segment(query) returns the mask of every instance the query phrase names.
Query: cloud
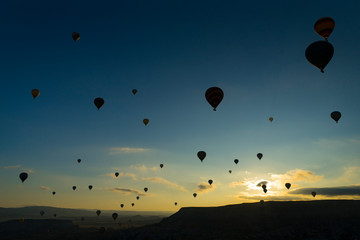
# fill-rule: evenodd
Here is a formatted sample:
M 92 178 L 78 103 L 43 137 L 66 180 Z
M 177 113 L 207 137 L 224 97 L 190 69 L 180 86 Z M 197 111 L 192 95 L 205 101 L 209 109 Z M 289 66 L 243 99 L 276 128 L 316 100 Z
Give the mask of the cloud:
M 245 185 L 246 181 L 234 181 L 229 184 L 230 187 L 234 187 L 238 186 Z
M 154 171 L 160 170 L 158 169 L 160 168 L 155 166 L 153 167 L 148 167 L 143 164 L 144 165 L 131 165 L 130 168 L 140 171 L 145 172 L 149 170 Z
M 210 185 L 209 183 L 200 183 L 199 185 L 198 183 L 197 189 L 193 190 L 197 193 L 205 193 L 211 191 L 215 189 L 215 184 Z
M 122 188 L 110 188 L 109 191 L 116 192 L 118 192 L 125 195 L 134 194 L 141 196 L 145 196 L 145 194 L 139 191 L 134 189 Z
M 5 166 L 2 168 L 6 169 L 10 169 L 21 168 L 21 165 L 15 165 L 13 166 Z
M 109 149 L 109 154 L 112 155 L 124 154 L 138 153 L 147 151 L 150 149 L 143 148 L 139 148 L 123 147 L 114 147 Z
M 312 193 L 311 192 L 315 191 L 317 195 L 334 196 L 338 196 L 351 195 L 355 196 L 360 195 L 360 185 L 353 185 L 349 186 L 343 186 L 333 187 L 313 188 L 302 188 L 292 191 L 289 192 L 289 194 L 300 194 L 309 195 Z
M 278 180 L 283 183 L 288 182 L 313 182 L 321 180 L 324 177 L 322 176 L 316 176 L 314 172 L 307 170 L 299 169 L 295 169 L 289 171 L 284 174 L 271 174 L 271 178 L 275 180 Z
M 152 182 L 155 182 L 167 185 L 172 187 L 175 188 L 179 189 L 179 190 L 184 192 L 188 192 L 184 187 L 180 186 L 177 184 L 169 181 L 163 178 L 159 177 L 145 177 L 141 179 Z
M 131 173 L 127 173 L 119 172 L 119 176 L 117 177 L 116 178 L 115 173 L 109 173 L 105 175 L 108 176 L 109 176 L 115 179 L 117 178 L 126 177 L 132 178 L 132 180 L 137 181 L 137 178 L 135 174 Z
M 47 191 L 50 191 L 52 189 L 50 187 L 42 186 L 40 186 L 40 189 Z
M 262 187 L 264 184 L 266 187 L 269 182 L 267 181 L 261 181 L 257 183 L 256 186 L 257 187 Z
M 343 177 L 339 178 L 338 181 L 343 181 L 348 182 L 352 181 L 350 180 L 359 176 L 360 176 L 360 166 L 351 166 L 353 167 L 348 167 L 344 168 L 345 171 Z

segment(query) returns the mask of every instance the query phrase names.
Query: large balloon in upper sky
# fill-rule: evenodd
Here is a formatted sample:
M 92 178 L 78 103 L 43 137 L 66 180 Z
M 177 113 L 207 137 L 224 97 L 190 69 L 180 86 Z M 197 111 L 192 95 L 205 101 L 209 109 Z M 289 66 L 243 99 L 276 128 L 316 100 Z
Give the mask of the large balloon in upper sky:
M 214 111 L 216 111 L 216 107 L 219 105 L 223 98 L 224 94 L 222 90 L 220 88 L 216 87 L 212 87 L 208 89 L 207 90 L 205 94 L 206 99 L 211 106 L 212 106 Z
M 95 106 L 99 109 L 98 110 L 104 105 L 104 99 L 99 97 L 97 98 L 95 98 L 94 101 Z
M 237 159 L 235 159 L 234 162 L 236 164 L 238 164 L 239 160 Z
M 80 39 L 80 34 L 78 32 L 74 32 L 72 33 L 72 37 L 75 43 L 77 41 Z
M 34 99 L 40 95 L 40 91 L 37 89 L 33 89 L 31 92 L 31 93 L 33 97 L 33 99 Z
M 202 162 L 206 156 L 206 152 L 204 151 L 199 151 L 197 154 L 198 157 L 201 161 Z
M 321 72 L 324 72 L 324 68 L 325 68 L 332 58 L 334 53 L 334 50 L 333 45 L 326 41 L 318 41 L 313 43 L 308 46 L 305 52 L 305 55 L 308 61 L 313 65 L 321 70 Z
M 313 192 L 311 193 L 314 198 L 316 196 L 316 192 Z
M 290 189 L 291 185 L 290 183 L 286 183 L 285 185 L 287 189 Z
M 315 32 L 326 40 L 328 39 L 328 38 L 332 32 L 335 26 L 335 22 L 332 18 L 328 17 L 323 17 L 325 18 L 321 18 L 315 22 L 314 27 Z
M 335 111 L 331 113 L 331 117 L 337 124 L 338 122 L 341 117 L 341 113 L 339 111 Z
M 99 210 L 96 211 L 97 216 L 99 216 L 101 213 L 101 211 Z
M 258 153 L 257 156 L 259 160 L 261 160 L 263 156 L 263 154 L 262 153 Z
M 150 120 L 146 118 L 142 120 L 144 121 L 143 122 L 145 126 L 148 125 L 149 121 Z
M 28 174 L 24 172 L 20 173 L 19 177 L 23 183 L 28 177 Z
M 118 214 L 117 213 L 113 213 L 112 216 L 112 217 L 115 221 L 118 216 Z

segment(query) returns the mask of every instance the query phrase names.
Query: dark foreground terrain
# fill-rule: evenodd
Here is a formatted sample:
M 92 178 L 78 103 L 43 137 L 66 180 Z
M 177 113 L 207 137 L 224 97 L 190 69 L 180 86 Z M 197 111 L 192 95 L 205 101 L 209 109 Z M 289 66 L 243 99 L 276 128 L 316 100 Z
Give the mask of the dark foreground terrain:
M 15 220 L 0 223 L 0 233 L 1 239 L 76 239 L 146 239 L 150 240 L 173 239 L 182 239 L 186 240 L 197 239 L 303 239 L 342 239 L 351 240 L 360 239 L 360 201 L 342 200 L 326 201 L 278 202 L 252 203 L 217 207 L 190 208 L 183 208 L 178 212 L 156 224 L 135 228 L 116 228 L 99 226 L 86 228 L 80 227 L 69 220 L 31 220 L 25 219 L 23 223 Z

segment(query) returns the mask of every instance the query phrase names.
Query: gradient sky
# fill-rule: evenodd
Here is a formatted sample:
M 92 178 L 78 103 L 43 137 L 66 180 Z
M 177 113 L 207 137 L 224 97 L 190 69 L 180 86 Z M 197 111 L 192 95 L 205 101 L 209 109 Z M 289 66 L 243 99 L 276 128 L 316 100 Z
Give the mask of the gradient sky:
M 311 191 L 315 189 L 318 194 L 315 199 L 360 199 L 360 77 L 359 56 L 360 20 L 358 16 L 359 1 L 143 1 L 0 1 L 1 46 L 0 59 L 1 102 L 0 121 L 0 207 L 13 207 L 35 205 L 75 208 L 104 209 L 119 209 L 122 202 L 127 210 L 156 210 L 175 211 L 184 206 L 212 206 L 264 200 L 312 200 Z M 327 16 L 332 17 L 337 24 L 329 40 L 334 46 L 334 57 L 322 73 L 307 61 L 304 54 L 307 45 L 323 39 L 312 30 L 315 20 Z M 205 99 L 205 91 L 214 85 L 223 89 L 224 98 L 215 113 Z M 330 112 L 339 110 L 343 115 L 337 125 L 330 117 Z M 98 111 L 92 102 L 97 97 L 105 98 L 105 105 Z M 29 172 L 29 178 L 22 184 L 18 176 L 23 171 Z M 207 155 L 202 164 L 195 154 L 202 149 Z M 33 101 L 30 91 L 35 88 L 40 89 L 40 96 Z M 266 195 L 257 184 L 265 180 L 269 189 Z M 76 43 L 71 39 L 72 32 L 80 32 L 81 39 Z M 289 192 L 283 185 L 287 182 L 293 183 Z M 151 122 L 146 126 L 141 121 L 147 117 Z M 259 161 L 256 156 L 260 151 L 265 156 Z M 210 178 L 215 182 L 210 189 L 207 182 Z M 136 96 L 130 91 L 134 88 L 138 89 Z M 91 184 L 95 187 L 91 191 L 86 187 Z M 275 117 L 273 123 L 268 120 L 269 116 Z M 115 179 L 114 172 L 119 172 L 120 176 Z M 148 187 L 149 191 L 144 194 L 143 187 Z M 240 159 L 236 166 L 233 159 Z M 198 192 L 197 199 L 191 195 Z

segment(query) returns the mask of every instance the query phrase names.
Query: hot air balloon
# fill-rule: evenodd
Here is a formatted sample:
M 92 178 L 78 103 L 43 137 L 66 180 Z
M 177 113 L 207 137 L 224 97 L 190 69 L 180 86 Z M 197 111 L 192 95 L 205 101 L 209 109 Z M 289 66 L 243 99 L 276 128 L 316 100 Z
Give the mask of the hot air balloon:
M 328 17 L 323 17 L 325 18 L 321 18 L 315 22 L 314 27 L 315 32 L 326 40 L 328 39 L 333 30 L 335 25 L 335 21 L 332 18 Z
M 193 193 L 193 197 L 196 198 L 197 194 L 198 193 Z
M 164 164 L 160 164 L 160 168 L 163 168 Z
M 209 181 L 208 179 L 208 183 L 211 185 L 213 182 L 214 181 L 210 179 Z
M 308 46 L 305 52 L 305 55 L 307 59 L 311 64 L 320 69 L 322 73 L 324 73 L 324 69 L 330 61 L 332 58 L 334 53 L 334 49 L 332 45 L 328 42 L 326 41 L 318 41 L 313 43 Z
M 41 217 L 42 216 L 43 216 L 45 212 L 42 210 L 40 212 Z
M 97 216 L 99 216 L 101 213 L 101 211 L 99 210 L 96 211 Z
M 112 216 L 112 217 L 115 221 L 118 216 L 118 214 L 117 213 L 113 213 Z
M 267 189 L 265 187 L 263 190 L 265 194 L 267 193 Z
M 149 121 L 150 120 L 146 118 L 142 120 L 144 121 L 143 122 L 145 126 L 148 125 Z
M 232 172 L 232 170 L 229 170 L 230 175 Z
M 269 117 L 269 121 L 272 122 L 274 120 L 273 117 Z
M 72 37 L 75 43 L 76 42 L 80 39 L 80 34 L 76 32 L 74 32 L 72 33 Z
M 77 162 L 80 163 L 81 161 L 81 159 L 77 159 Z
M 236 164 L 238 164 L 239 160 L 237 159 L 235 159 L 234 162 Z
M 263 156 L 263 154 L 262 153 L 258 153 L 257 156 L 259 160 L 261 160 Z
M 197 155 L 201 162 L 203 161 L 206 156 L 206 152 L 202 151 L 199 151 L 197 154 Z
M 290 183 L 286 183 L 285 186 L 287 189 L 290 189 L 291 185 Z
M 55 193 L 57 192 L 52 192 L 53 195 L 57 194 Z
M 118 171 L 117 173 L 116 171 L 115 176 L 118 177 L 119 175 Z
M 177 202 L 175 202 L 174 205 L 177 206 Z
M 134 96 L 137 92 L 137 89 L 133 89 L 132 92 Z
M 222 90 L 220 88 L 216 87 L 212 87 L 208 89 L 207 90 L 205 94 L 206 99 L 211 106 L 212 106 L 214 111 L 216 111 L 216 107 L 219 105 L 223 98 L 224 94 Z
M 335 111 L 331 113 L 331 117 L 337 124 L 338 122 L 341 117 L 341 113 L 339 111 Z
M 23 183 L 28 177 L 28 174 L 24 172 L 20 173 L 19 177 Z
M 316 196 L 316 192 L 313 192 L 311 193 L 314 198 Z
M 264 183 L 261 187 L 264 189 L 268 188 L 267 187 Z
M 148 190 L 148 188 L 145 187 L 144 190 L 146 193 Z
M 94 101 L 95 106 L 99 109 L 98 110 L 104 105 L 104 99 L 99 97 L 97 98 L 95 98 Z
M 91 185 L 88 186 L 89 190 L 90 190 L 94 187 Z
M 71 188 L 75 191 L 76 190 L 76 186 L 74 186 Z
M 121 208 L 125 207 L 124 206 L 124 204 L 120 204 Z
M 31 93 L 33 97 L 33 99 L 37 98 L 40 94 L 40 91 L 37 89 L 33 89 L 31 92 Z
M 134 203 L 131 203 L 132 207 L 134 206 Z
M 137 196 L 136 199 L 139 200 L 139 196 Z
M 58 216 L 56 215 L 58 214 L 53 214 L 54 217 Z

